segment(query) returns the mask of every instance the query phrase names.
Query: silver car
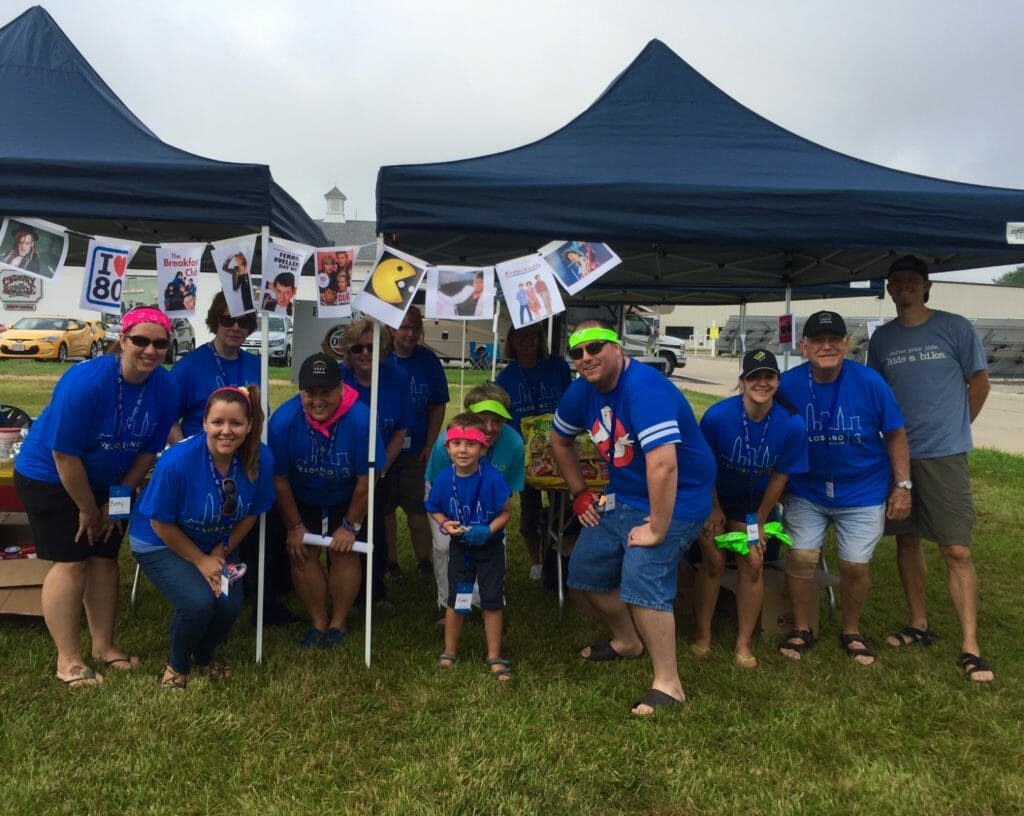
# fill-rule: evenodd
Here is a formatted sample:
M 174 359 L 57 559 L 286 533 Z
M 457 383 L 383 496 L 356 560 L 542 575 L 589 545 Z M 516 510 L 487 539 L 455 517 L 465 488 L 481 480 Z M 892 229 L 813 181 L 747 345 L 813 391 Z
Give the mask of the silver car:
M 293 328 L 291 318 L 284 316 L 270 315 L 269 322 L 268 347 L 270 364 L 290 367 L 292 363 Z M 261 353 L 261 332 L 257 330 L 248 336 L 242 345 L 243 349 L 257 355 Z

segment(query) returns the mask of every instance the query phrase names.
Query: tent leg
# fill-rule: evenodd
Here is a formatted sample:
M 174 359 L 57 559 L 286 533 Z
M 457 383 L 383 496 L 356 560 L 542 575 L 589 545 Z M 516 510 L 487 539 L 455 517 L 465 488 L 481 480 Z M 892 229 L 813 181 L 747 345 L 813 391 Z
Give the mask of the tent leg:
M 266 515 L 261 513 L 259 521 L 259 544 L 257 578 L 256 629 L 256 649 L 255 660 L 257 665 L 262 664 L 263 650 L 263 635 L 265 596 L 266 562 Z M 260 400 L 265 417 L 269 412 L 269 383 L 268 355 L 269 319 L 266 313 L 260 315 L 261 335 L 260 378 L 261 389 Z M 261 275 L 265 268 L 266 260 L 269 255 L 270 237 L 268 225 L 261 228 Z M 265 421 L 262 432 L 262 442 L 267 443 L 267 424 Z

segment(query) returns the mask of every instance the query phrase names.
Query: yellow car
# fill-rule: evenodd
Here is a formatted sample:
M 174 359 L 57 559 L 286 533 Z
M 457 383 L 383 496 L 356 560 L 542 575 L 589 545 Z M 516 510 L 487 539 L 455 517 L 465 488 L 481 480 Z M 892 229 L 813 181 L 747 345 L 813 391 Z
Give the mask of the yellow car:
M 95 330 L 86 321 L 72 318 L 35 316 L 22 318 L 0 335 L 0 358 L 18 358 L 41 359 L 64 361 L 72 357 L 97 357 L 102 351 L 101 341 L 97 340 Z

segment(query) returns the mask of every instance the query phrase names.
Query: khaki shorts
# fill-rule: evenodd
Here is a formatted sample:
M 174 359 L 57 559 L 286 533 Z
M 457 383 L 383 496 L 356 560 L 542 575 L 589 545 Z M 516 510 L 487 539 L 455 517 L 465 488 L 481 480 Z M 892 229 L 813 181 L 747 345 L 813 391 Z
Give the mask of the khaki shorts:
M 976 518 L 970 480 L 967 453 L 945 457 L 911 460 L 911 479 L 913 483 L 911 517 L 904 521 L 886 522 L 886 535 L 910 534 L 919 536 L 943 546 L 971 546 L 973 542 L 973 529 Z

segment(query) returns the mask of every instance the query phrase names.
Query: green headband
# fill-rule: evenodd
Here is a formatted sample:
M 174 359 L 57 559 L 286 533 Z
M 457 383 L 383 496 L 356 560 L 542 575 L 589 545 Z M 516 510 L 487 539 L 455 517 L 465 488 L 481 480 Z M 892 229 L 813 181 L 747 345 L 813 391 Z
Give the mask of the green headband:
M 487 399 L 472 404 L 467 407 L 472 413 L 492 412 L 510 421 L 512 417 L 508 410 L 501 402 L 491 399 Z
M 716 536 L 715 540 L 716 546 L 720 549 L 731 551 L 740 555 L 749 555 L 749 546 L 747 540 L 747 533 L 743 531 L 735 531 Z M 783 532 L 782 522 L 773 521 L 765 524 L 764 529 L 765 538 L 775 538 L 787 546 L 792 546 L 791 536 Z
M 574 332 L 569 338 L 568 344 L 570 349 L 587 342 L 601 340 L 619 344 L 620 339 L 617 333 L 613 330 L 599 327 L 590 327 Z

